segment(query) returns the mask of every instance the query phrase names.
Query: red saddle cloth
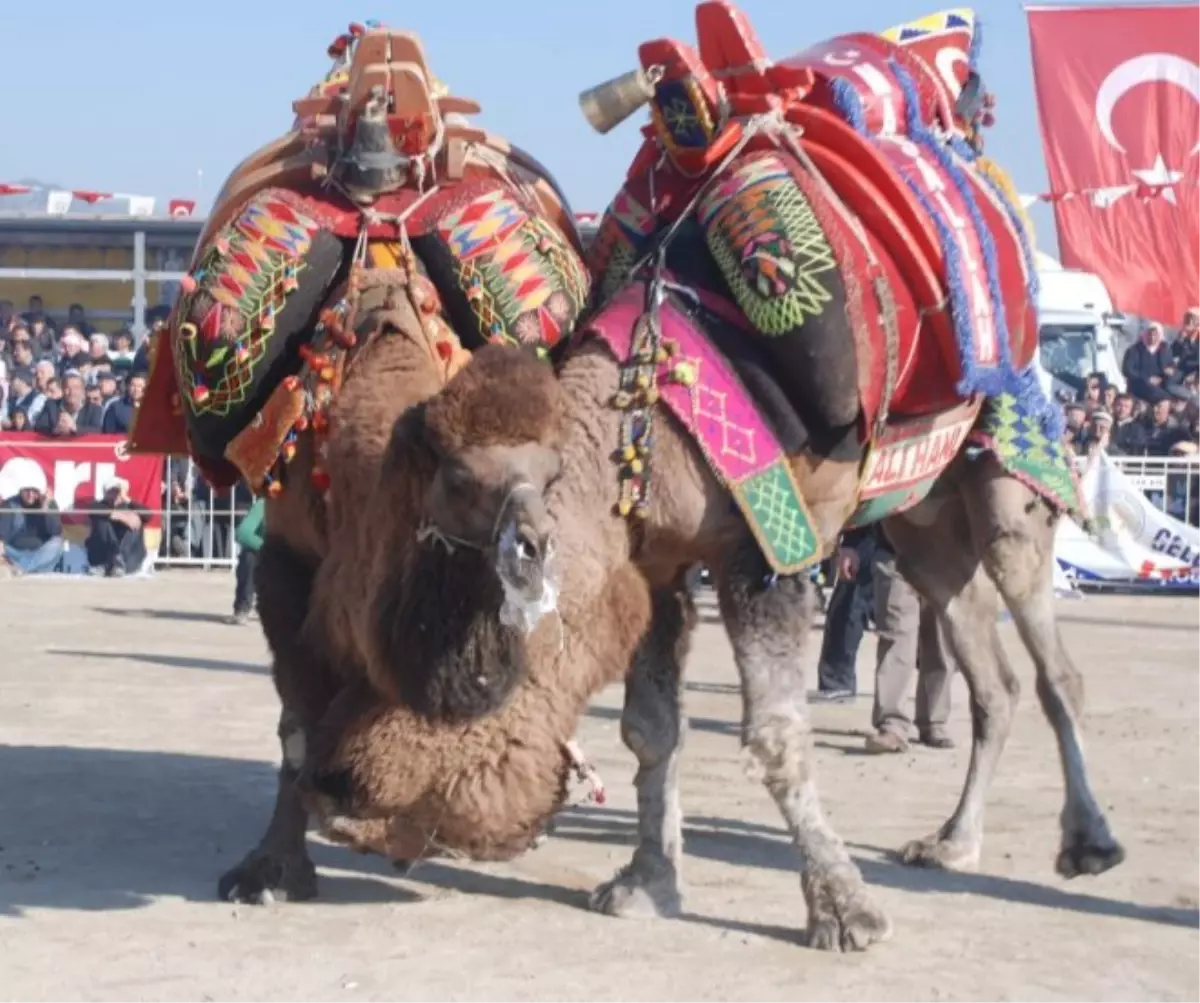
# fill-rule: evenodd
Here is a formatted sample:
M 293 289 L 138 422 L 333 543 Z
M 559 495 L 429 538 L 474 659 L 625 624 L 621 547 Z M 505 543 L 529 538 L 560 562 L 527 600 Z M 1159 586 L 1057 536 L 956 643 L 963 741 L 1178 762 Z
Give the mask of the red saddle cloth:
M 857 318 L 864 427 L 870 427 L 885 401 L 890 414 L 919 415 L 939 412 L 977 394 L 992 395 L 1010 387 L 1032 358 L 1038 336 L 1031 287 L 1034 266 L 1019 211 L 978 167 L 971 139 L 978 122 L 964 120 L 960 97 L 973 69 L 972 20 L 948 12 L 942 31 L 899 32 L 901 40 L 856 33 L 825 41 L 778 63 L 771 61 L 743 13 L 726 0 L 705 0 L 696 9 L 698 48 L 666 38 L 644 44 L 639 52 L 643 68 L 659 77 L 644 145 L 630 169 L 624 189 L 610 207 L 634 246 L 688 208 L 708 179 L 735 151 L 739 159 L 772 148 L 817 178 L 815 197 L 849 210 L 848 234 L 853 245 L 840 254 L 839 266 L 870 289 L 872 279 L 887 282 L 897 322 L 889 333 L 888 310 L 866 305 Z M 763 131 L 746 138 L 754 117 L 772 113 L 794 127 L 784 135 Z M 888 388 L 881 360 L 891 357 L 897 363 Z

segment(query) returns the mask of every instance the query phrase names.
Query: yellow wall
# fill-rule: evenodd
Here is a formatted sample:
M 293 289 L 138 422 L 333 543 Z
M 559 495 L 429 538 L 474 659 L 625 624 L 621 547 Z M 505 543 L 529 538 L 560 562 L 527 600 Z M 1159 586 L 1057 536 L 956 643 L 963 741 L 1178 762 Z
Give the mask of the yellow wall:
M 132 313 L 133 282 L 0 279 L 0 299 L 11 299 L 19 311 L 25 310 L 30 295 L 41 295 L 48 312 L 57 317 L 64 317 L 70 303 L 82 303 L 86 311 L 94 312 L 93 326 L 106 330 L 116 329 L 120 322 L 102 320 L 99 315 L 103 312 L 116 312 L 126 316 Z M 96 269 L 129 270 L 134 266 L 132 248 L 112 247 L 27 246 L 10 245 L 0 247 L 0 268 L 51 269 Z M 159 283 L 147 283 L 148 307 L 159 302 Z

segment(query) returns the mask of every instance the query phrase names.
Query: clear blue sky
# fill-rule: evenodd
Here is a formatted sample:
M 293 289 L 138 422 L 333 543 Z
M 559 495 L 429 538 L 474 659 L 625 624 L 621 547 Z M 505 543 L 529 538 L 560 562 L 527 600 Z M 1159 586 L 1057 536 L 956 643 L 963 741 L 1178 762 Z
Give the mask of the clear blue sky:
M 30 177 L 70 187 L 188 198 L 197 195 L 197 171 L 203 171 L 202 204 L 206 205 L 228 172 L 244 155 L 289 127 L 292 102 L 327 69 L 326 44 L 352 20 L 374 18 L 420 34 L 433 70 L 455 92 L 483 104 L 482 124 L 529 150 L 555 173 L 577 210 L 603 208 L 619 184 L 639 138 L 632 120 L 604 138 L 592 132 L 577 108 L 577 92 L 634 66 L 639 42 L 664 35 L 694 40 L 693 3 L 682 0 L 467 0 L 419 3 L 292 0 L 207 0 L 203 3 L 73 0 L 4 3 L 2 23 L 6 93 L 0 104 L 0 182 Z M 997 121 L 988 138 L 989 151 L 1008 166 L 1023 191 L 1042 191 L 1046 178 L 1037 126 L 1025 15 L 1017 0 L 983 0 L 973 6 L 984 25 L 983 74 L 998 98 Z M 879 30 L 956 4 L 937 0 L 746 0 L 741 4 L 776 59 L 840 32 Z M 1049 214 L 1036 216 L 1042 249 L 1053 249 Z

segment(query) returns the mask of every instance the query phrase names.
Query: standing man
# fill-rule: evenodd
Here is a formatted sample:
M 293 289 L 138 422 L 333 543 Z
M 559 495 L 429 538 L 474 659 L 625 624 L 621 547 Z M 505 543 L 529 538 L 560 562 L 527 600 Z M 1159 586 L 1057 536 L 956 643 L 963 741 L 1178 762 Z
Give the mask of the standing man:
M 873 579 L 876 627 L 878 636 L 875 694 L 872 716 L 873 733 L 866 740 L 866 751 L 879 754 L 904 752 L 908 747 L 911 730 L 914 722 L 920 743 L 936 749 L 948 749 L 955 745 L 945 731 L 951 707 L 951 670 L 945 658 L 935 612 L 897 571 L 895 554 L 879 523 L 866 529 L 875 536 Z M 859 575 L 859 549 L 843 547 L 838 554 L 839 565 L 849 575 Z M 914 671 L 917 675 L 915 722 L 909 719 L 904 707 Z
M 235 594 L 231 622 L 235 624 L 245 624 L 250 618 L 254 608 L 256 593 L 256 573 L 258 554 L 264 542 L 263 526 L 266 502 L 261 497 L 256 499 L 236 529 L 235 539 L 239 547 L 239 553 L 236 568 Z
M 858 650 L 870 619 L 874 603 L 872 574 L 878 533 L 876 525 L 847 531 L 843 537 L 840 549 L 833 563 L 837 578 L 826 612 L 818 669 L 818 701 L 843 702 L 857 695 L 856 663 Z

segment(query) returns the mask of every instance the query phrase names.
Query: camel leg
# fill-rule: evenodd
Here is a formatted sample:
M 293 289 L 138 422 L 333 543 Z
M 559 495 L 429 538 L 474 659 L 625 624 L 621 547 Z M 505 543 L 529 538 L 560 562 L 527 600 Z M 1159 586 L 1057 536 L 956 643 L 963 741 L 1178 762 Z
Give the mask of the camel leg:
M 1056 620 L 1053 581 L 1053 548 L 1056 519 L 1023 483 L 1004 475 L 993 461 L 970 464 L 962 479 L 977 542 L 982 549 L 984 565 L 1009 608 L 1016 627 L 1036 667 L 1036 689 L 1042 708 L 1055 732 L 1065 784 L 1065 804 L 1061 814 L 1062 842 L 1055 868 L 1063 878 L 1103 872 L 1121 863 L 1125 855 L 1092 791 L 1084 756 L 1081 723 L 1084 699 L 1083 679 L 1063 644 Z
M 296 783 L 298 772 L 304 761 L 304 731 L 286 707 L 281 714 L 278 731 L 283 751 L 283 761 L 279 771 L 276 798 L 271 820 L 259 844 L 235 867 L 222 876 L 218 885 L 218 894 L 223 900 L 260 905 L 270 904 L 276 897 L 293 902 L 316 898 L 317 890 L 315 867 L 308 854 L 306 839 L 308 813 Z
M 943 637 L 969 689 L 973 733 L 971 756 L 965 784 L 954 813 L 935 833 L 907 844 L 901 851 L 905 863 L 957 870 L 974 870 L 978 865 L 982 848 L 986 795 L 1006 741 L 1019 695 L 1019 684 L 1002 647 L 997 624 L 999 597 L 983 566 L 973 538 L 965 498 L 951 482 L 939 484 L 931 496 L 915 508 L 887 522 L 886 530 L 896 552 L 898 570 L 938 611 Z
M 783 815 L 799 853 L 802 887 L 807 901 L 809 946 L 825 950 L 860 950 L 891 935 L 890 920 L 871 900 L 860 872 L 823 813 L 814 776 L 812 737 L 809 723 L 802 652 L 809 633 L 813 586 L 805 574 L 780 579 L 772 576 L 755 542 L 747 536 L 717 571 L 720 608 L 733 647 L 743 689 L 742 745 L 763 775 L 764 783 Z
M 688 589 L 655 591 L 651 628 L 635 655 L 626 683 L 622 725 L 622 739 L 639 761 L 634 783 L 637 791 L 639 843 L 629 864 L 591 893 L 590 908 L 606 914 L 625 917 L 678 916 L 682 907 L 680 879 L 682 843 L 678 772 L 687 724 L 683 709 L 682 673 L 695 616 L 694 604 Z
M 327 666 L 315 654 L 315 647 L 304 631 L 313 579 L 313 568 L 295 550 L 277 538 L 269 536 L 260 554 L 257 576 L 259 609 L 263 630 L 274 655 L 273 676 L 282 704 L 278 733 L 283 752 L 273 813 L 264 836 L 242 861 L 219 879 L 218 893 L 222 899 L 253 904 L 267 904 L 276 898 L 298 901 L 316 897 L 316 871 L 305 845 L 308 814 L 296 781 L 305 759 L 308 733 L 332 698 L 334 682 Z

